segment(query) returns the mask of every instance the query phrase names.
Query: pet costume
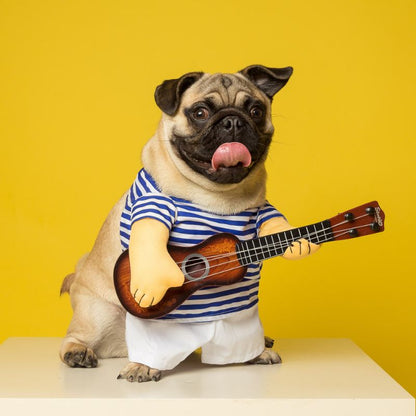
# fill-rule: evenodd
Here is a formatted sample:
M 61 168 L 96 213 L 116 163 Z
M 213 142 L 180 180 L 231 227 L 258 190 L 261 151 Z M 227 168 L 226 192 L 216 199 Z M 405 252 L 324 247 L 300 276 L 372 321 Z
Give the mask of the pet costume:
M 260 354 L 264 349 L 263 332 L 257 310 L 259 284 L 261 264 L 250 264 L 243 280 L 235 284 L 217 287 L 206 287 L 197 291 L 175 310 L 164 316 L 155 320 L 144 320 L 127 314 L 126 325 L 126 336 L 130 361 L 142 363 L 161 370 L 172 368 L 198 347 L 203 347 L 203 362 L 222 364 L 233 362 L 240 362 L 249 360 Z M 170 230 L 169 245 L 173 245 L 189 247 L 200 243 L 213 235 L 223 232 L 230 232 L 243 241 L 257 237 L 261 226 L 266 220 L 284 216 L 268 203 L 232 215 L 223 215 L 208 212 L 198 205 L 186 200 L 164 195 L 148 172 L 142 168 L 138 174 L 127 196 L 120 223 L 120 237 L 123 250 L 128 249 L 131 227 L 134 222 L 147 217 L 160 221 Z M 222 344 L 230 350 L 239 350 L 238 344 L 245 344 L 243 351 L 231 353 L 219 354 L 219 349 L 212 346 Z M 178 347 L 178 351 L 168 344 L 178 345 L 175 339 L 185 339 L 184 345 Z M 151 356 L 164 356 L 162 361 L 150 363 Z M 147 354 L 141 355 L 140 350 L 148 349 L 146 346 L 154 345 Z M 154 344 L 167 344 L 159 353 Z M 166 353 L 176 357 L 171 360 L 166 357 Z M 175 326 L 177 335 L 173 335 Z M 232 331 L 233 326 L 239 330 Z

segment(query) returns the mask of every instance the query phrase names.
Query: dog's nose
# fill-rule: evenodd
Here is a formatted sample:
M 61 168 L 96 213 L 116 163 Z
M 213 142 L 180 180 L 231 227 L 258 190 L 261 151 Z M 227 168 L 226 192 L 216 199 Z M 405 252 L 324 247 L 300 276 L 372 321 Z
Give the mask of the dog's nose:
M 222 120 L 222 124 L 224 129 L 229 132 L 235 131 L 236 132 L 242 128 L 243 124 L 242 120 L 237 116 L 227 116 Z

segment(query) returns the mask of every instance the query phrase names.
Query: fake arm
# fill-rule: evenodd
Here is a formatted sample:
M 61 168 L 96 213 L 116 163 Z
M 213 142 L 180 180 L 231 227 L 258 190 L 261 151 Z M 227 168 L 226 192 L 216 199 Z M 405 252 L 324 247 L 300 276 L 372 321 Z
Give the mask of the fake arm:
M 170 256 L 167 250 L 167 244 L 169 237 L 169 230 L 165 225 L 154 219 L 146 218 L 138 221 L 132 225 L 129 248 L 130 265 L 131 273 L 130 291 L 137 302 L 140 306 L 145 308 L 158 303 L 162 299 L 166 292 L 171 287 L 181 286 L 184 281 L 184 276 L 180 269 Z
M 291 244 L 286 250 L 282 256 L 283 258 L 291 260 L 295 260 L 303 258 L 307 256 L 316 252 L 321 246 L 313 243 L 312 243 L 305 239 L 299 239 Z M 264 222 L 260 228 L 259 235 L 260 237 L 271 234 L 282 232 L 294 228 L 282 217 L 276 217 Z

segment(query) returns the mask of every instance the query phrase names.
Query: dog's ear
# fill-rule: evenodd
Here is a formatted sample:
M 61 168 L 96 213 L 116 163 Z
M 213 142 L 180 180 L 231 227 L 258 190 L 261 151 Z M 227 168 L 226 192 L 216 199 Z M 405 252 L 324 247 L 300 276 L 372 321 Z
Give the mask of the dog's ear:
M 270 68 L 260 65 L 252 65 L 238 72 L 247 78 L 262 91 L 271 99 L 282 88 L 283 88 L 289 79 L 293 72 L 293 67 L 277 68 Z
M 193 84 L 203 76 L 203 72 L 191 72 L 193 73 L 188 73 L 177 79 L 166 80 L 160 85 L 156 88 L 155 93 L 155 99 L 156 103 L 161 110 L 168 115 L 173 116 L 177 111 L 179 107 L 182 94 Z

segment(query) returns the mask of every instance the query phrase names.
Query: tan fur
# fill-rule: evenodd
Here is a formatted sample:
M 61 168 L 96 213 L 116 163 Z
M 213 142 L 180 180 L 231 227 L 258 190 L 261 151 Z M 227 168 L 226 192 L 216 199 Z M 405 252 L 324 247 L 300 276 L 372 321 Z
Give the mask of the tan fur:
M 62 295 L 65 293 L 70 293 L 70 287 L 71 287 L 75 277 L 75 273 L 71 273 L 65 277 L 60 290 L 60 295 Z

